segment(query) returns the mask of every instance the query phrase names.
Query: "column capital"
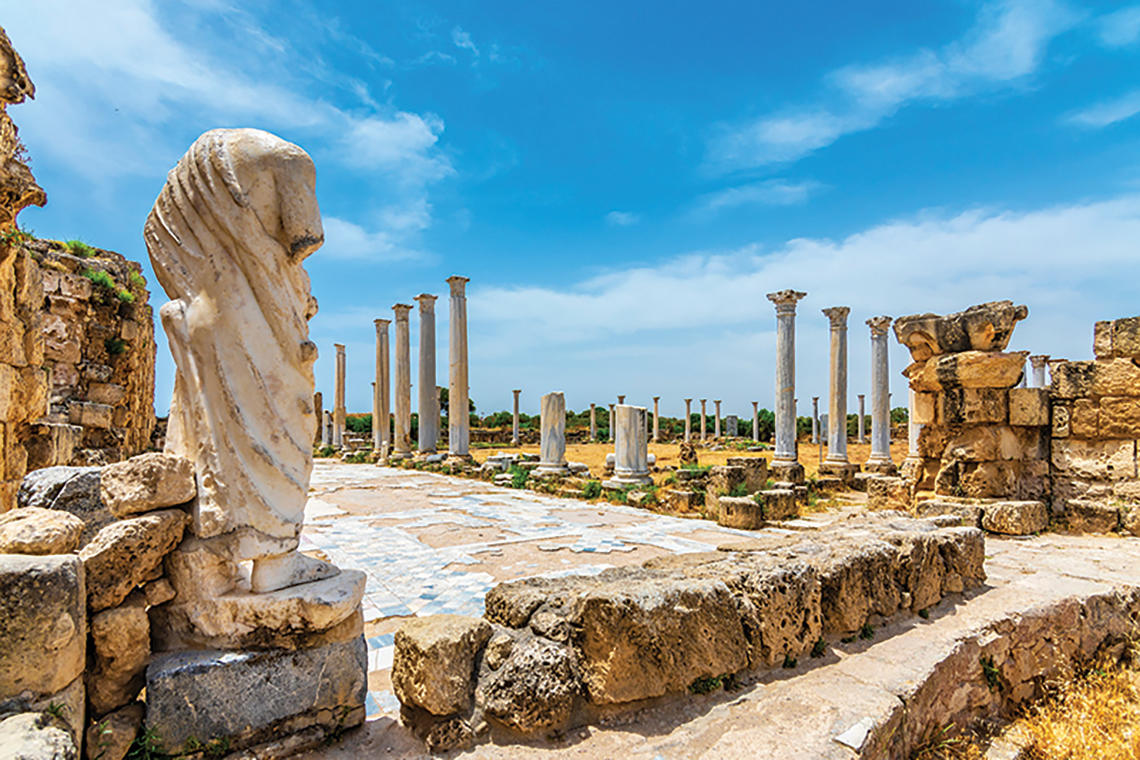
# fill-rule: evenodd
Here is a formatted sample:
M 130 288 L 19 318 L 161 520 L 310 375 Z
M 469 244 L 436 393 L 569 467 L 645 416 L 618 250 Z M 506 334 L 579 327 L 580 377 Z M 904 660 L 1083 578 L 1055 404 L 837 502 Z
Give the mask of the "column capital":
M 461 296 L 465 295 L 465 286 L 470 280 L 469 278 L 458 275 L 454 275 L 447 278 L 446 281 L 450 287 L 450 295 L 455 296 Z
M 377 318 L 373 320 L 375 326 L 378 330 L 381 329 L 386 328 L 390 325 L 391 321 L 390 319 L 382 318 Z
M 335 349 L 338 354 L 345 354 L 345 344 L 334 344 Z
M 653 396 L 652 398 L 654 402 L 655 402 L 659 401 L 660 397 L 661 396 Z
M 414 299 L 419 305 L 421 311 L 429 311 L 434 309 L 434 304 L 438 297 L 434 295 L 426 293 L 422 293 L 414 297 Z
M 682 400 L 687 404 L 691 404 L 691 403 L 693 399 L 691 398 L 686 398 Z
M 828 317 L 832 328 L 836 328 L 845 327 L 848 316 L 850 312 L 850 307 L 844 306 L 838 306 L 823 309 L 821 310 L 824 315 Z
M 857 394 L 857 397 L 861 400 L 865 398 L 865 394 Z
M 1028 359 L 1032 367 L 1036 369 L 1044 368 L 1050 357 L 1049 355 L 1030 355 Z
M 703 399 L 703 398 L 698 400 L 702 403 L 706 403 L 707 401 L 707 399 Z
M 413 305 L 397 303 L 392 308 L 395 313 L 395 317 L 396 321 L 407 321 L 409 313 L 413 309 Z
M 819 400 L 820 397 L 818 396 L 813 396 L 812 399 L 813 404 L 817 404 Z
M 893 320 L 892 317 L 883 315 L 870 318 L 865 322 L 869 327 L 873 337 L 880 337 L 886 335 Z
M 758 402 L 756 401 L 752 401 L 754 402 L 751 402 L 754 408 L 754 410 L 758 408 Z
M 516 395 L 517 395 L 521 393 L 521 389 L 515 389 L 511 392 Z
M 806 296 L 806 292 L 797 291 L 792 289 L 786 289 L 769 293 L 765 296 L 776 305 L 777 314 L 794 314 L 797 302 Z

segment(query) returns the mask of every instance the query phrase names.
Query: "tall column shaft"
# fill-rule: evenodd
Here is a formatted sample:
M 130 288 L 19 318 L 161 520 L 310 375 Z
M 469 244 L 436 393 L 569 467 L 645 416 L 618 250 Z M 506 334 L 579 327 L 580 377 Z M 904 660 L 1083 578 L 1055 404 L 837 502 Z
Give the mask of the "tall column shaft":
M 908 450 L 907 459 L 920 459 L 919 452 L 918 440 L 923 426 L 914 421 L 916 401 L 916 392 L 912 389 L 908 389 Z
M 469 458 L 470 427 L 467 307 L 465 288 L 469 278 L 453 275 L 447 279 L 450 289 L 449 336 L 449 456 Z
M 1028 357 L 1032 370 L 1032 387 L 1043 388 L 1047 386 L 1046 377 L 1046 368 L 1049 357 L 1048 355 L 1032 355 Z
M 512 439 L 512 446 L 520 446 L 520 433 L 519 406 L 521 389 L 516 389 L 512 391 L 513 395 Z
M 865 430 L 865 394 L 858 394 L 858 413 L 857 428 L 858 442 L 862 444 L 866 443 Z
M 812 427 L 811 442 L 814 444 L 820 444 L 820 422 L 818 408 L 819 397 L 812 397 Z
M 613 478 L 605 482 L 606 487 L 622 487 L 626 485 L 652 483 L 649 473 L 647 454 L 647 409 L 640 407 L 620 404 L 615 407 L 615 422 L 616 430 Z
M 721 400 L 714 400 L 715 413 L 714 426 L 714 438 L 720 438 L 722 433 L 721 424 Z
M 684 440 L 686 443 L 691 442 L 691 406 L 692 398 L 684 399 L 685 405 L 684 432 Z
M 425 293 L 415 297 L 419 305 L 419 318 L 420 328 L 418 374 L 418 448 L 421 455 L 433 454 L 437 450 L 439 435 L 438 421 L 436 415 L 439 402 L 436 387 L 436 341 L 435 306 L 436 296 Z
M 413 306 L 405 304 L 395 304 L 393 308 L 395 315 L 395 385 L 394 389 L 395 405 L 394 457 L 405 458 L 411 455 L 411 409 L 410 334 L 409 313 Z
M 564 474 L 569 471 L 566 466 L 565 449 L 566 445 L 565 434 L 566 415 L 564 394 L 560 392 L 551 392 L 541 398 L 540 422 L 541 428 L 540 461 L 535 471 L 539 475 L 554 474 Z
M 890 443 L 889 368 L 888 333 L 892 318 L 888 316 L 878 316 L 867 320 L 871 335 L 871 451 L 867 463 L 887 465 L 891 464 Z
M 706 399 L 700 399 L 700 439 L 703 443 L 706 439 L 706 432 L 707 428 L 706 419 Z
M 828 448 L 827 461 L 836 464 L 848 464 L 847 442 L 847 319 L 850 311 L 849 307 L 842 306 L 824 309 L 823 313 L 830 319 L 830 372 L 828 418 Z
M 373 427 L 373 448 L 383 456 L 387 454 L 391 447 L 390 418 L 390 396 L 389 329 L 390 319 L 375 319 L 376 339 L 374 408 Z
M 608 411 L 609 411 L 608 422 L 608 438 L 609 442 L 615 442 L 615 425 L 614 414 L 615 404 L 609 404 Z
M 759 432 L 758 409 L 758 402 L 754 401 L 752 403 L 753 407 L 752 424 L 752 438 L 754 442 L 759 442 Z
M 323 431 L 323 416 L 324 412 L 323 403 L 323 394 L 320 392 L 314 392 L 314 409 L 316 420 L 316 428 L 314 432 L 314 445 L 321 442 Z
M 343 437 L 346 421 L 345 394 L 345 383 L 346 365 L 345 346 L 341 344 L 334 344 L 336 349 L 335 364 L 335 392 L 334 409 L 333 446 L 339 448 L 343 446 Z
M 659 397 L 653 397 L 653 426 L 652 439 L 655 443 L 659 441 Z
M 332 414 L 328 409 L 323 412 L 321 435 L 321 441 L 322 447 L 327 447 L 332 445 L 332 430 L 333 426 L 332 419 Z
M 591 402 L 590 407 L 589 425 L 590 423 L 590 441 L 597 441 L 596 408 L 596 404 Z
M 784 290 L 768 294 L 767 298 L 775 304 L 777 314 L 775 409 L 776 444 L 773 462 L 797 462 L 796 437 L 795 400 L 795 312 L 797 303 L 807 293 L 791 290 Z

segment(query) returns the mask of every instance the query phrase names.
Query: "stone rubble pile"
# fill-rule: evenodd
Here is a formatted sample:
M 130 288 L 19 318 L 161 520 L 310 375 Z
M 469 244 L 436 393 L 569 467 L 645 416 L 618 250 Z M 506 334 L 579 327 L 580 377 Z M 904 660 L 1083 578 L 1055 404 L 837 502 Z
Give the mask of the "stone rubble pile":
M 496 735 L 511 736 L 545 734 L 592 722 L 643 700 L 683 693 L 709 679 L 740 678 L 805 657 L 827 637 L 865 631 L 870 623 L 903 612 L 921 612 L 949 594 L 975 589 L 983 580 L 984 533 L 973 527 L 940 528 L 936 523 L 885 513 L 850 520 L 819 532 L 755 541 L 746 549 L 667 557 L 636 567 L 609 569 L 593 577 L 535 578 L 501 584 L 488 592 L 484 618 L 445 615 L 418 618 L 397 631 L 392 677 L 404 720 L 437 752 Z

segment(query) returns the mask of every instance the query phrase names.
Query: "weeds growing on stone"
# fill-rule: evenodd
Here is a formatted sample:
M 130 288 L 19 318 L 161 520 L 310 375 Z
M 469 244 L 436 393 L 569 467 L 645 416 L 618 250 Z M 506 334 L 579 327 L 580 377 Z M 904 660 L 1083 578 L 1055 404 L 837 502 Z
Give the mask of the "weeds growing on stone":
M 786 654 L 783 662 L 782 667 L 786 669 L 794 669 L 798 663 L 797 658 L 793 657 L 789 654 Z
M 813 644 L 810 654 L 811 657 L 816 658 L 822 657 L 826 651 L 826 642 L 821 636 Z
M 980 660 L 980 664 L 984 678 L 991 692 L 1000 690 L 1002 686 L 1000 672 L 995 664 L 993 656 L 983 656 Z
M 104 270 L 88 268 L 82 272 L 82 276 L 91 281 L 94 285 L 105 289 L 113 292 L 116 288 L 116 284 L 112 276 Z
M 708 694 L 722 687 L 723 683 L 722 677 L 703 677 L 695 680 L 689 687 L 689 691 L 694 694 Z
M 512 488 L 521 489 L 525 487 L 529 478 L 529 471 L 521 468 L 516 465 L 512 465 L 508 471 L 512 477 L 511 486 Z
M 865 622 L 860 629 L 858 633 L 859 639 L 866 640 L 874 639 L 874 628 L 869 622 Z
M 126 353 L 128 345 L 126 341 L 120 338 L 115 337 L 105 339 L 104 346 L 109 356 L 118 356 Z
M 70 253 L 81 258 L 90 258 L 95 255 L 95 251 L 93 247 L 78 239 L 74 239 L 65 242 L 65 245 Z
M 600 481 L 594 480 L 589 480 L 583 487 L 583 497 L 586 499 L 596 499 L 602 495 L 602 487 Z
M 166 760 L 171 757 L 163 749 L 161 739 L 153 728 L 147 726 L 133 741 L 126 755 L 126 760 Z

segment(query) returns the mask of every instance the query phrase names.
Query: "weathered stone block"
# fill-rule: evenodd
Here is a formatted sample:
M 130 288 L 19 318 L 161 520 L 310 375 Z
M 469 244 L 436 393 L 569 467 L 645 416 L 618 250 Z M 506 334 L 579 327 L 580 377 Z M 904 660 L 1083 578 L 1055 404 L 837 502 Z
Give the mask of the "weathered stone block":
M 111 383 L 93 383 L 89 385 L 86 400 L 100 404 L 104 404 L 113 406 L 119 403 L 124 397 L 127 389 L 122 385 Z
M 802 485 L 805 480 L 805 473 L 803 465 L 797 462 L 778 462 L 772 461 L 769 466 L 769 476 L 776 482 L 786 482 L 795 485 Z
M 488 715 L 515 730 L 525 733 L 562 726 L 570 718 L 576 697 L 581 689 L 575 672 L 573 655 L 570 649 L 541 639 L 532 639 L 513 647 L 509 656 L 501 667 L 480 685 L 480 702 Z
M 1140 316 L 1115 320 L 1111 323 L 1112 331 L 1112 355 L 1115 357 L 1133 359 L 1140 358 Z
M 812 561 L 820 575 L 821 591 L 821 620 L 824 633 L 844 633 L 858 630 L 866 621 L 870 614 L 891 615 L 899 609 L 902 599 L 902 590 L 895 581 L 894 564 L 898 557 L 898 549 L 884 541 L 865 536 L 857 544 L 854 540 L 830 547 L 826 555 Z
M 456 615 L 435 615 L 408 620 L 396 633 L 392 675 L 394 691 L 402 703 L 413 705 L 439 716 L 465 712 L 471 707 L 475 684 L 474 679 L 476 658 L 491 635 L 492 629 L 486 620 Z
M 953 389 L 1007 389 L 1017 385 L 1023 373 L 1027 351 L 1004 353 L 976 351 L 938 356 L 925 361 L 916 362 L 907 367 L 902 373 L 910 380 L 910 385 L 916 392 L 934 392 Z
M 822 632 L 822 615 L 820 607 L 821 585 L 819 574 L 815 568 L 804 562 L 793 562 L 768 568 L 744 569 L 739 582 L 740 615 L 749 646 L 748 659 L 750 668 L 771 667 L 781 664 L 786 657 L 797 658 L 811 648 Z
M 215 651 L 178 652 L 156 656 L 146 670 L 146 723 L 168 752 L 184 749 L 192 738 L 203 744 L 225 739 L 232 751 L 314 727 L 328 733 L 361 724 L 364 718 L 367 658 L 365 641 L 362 637 L 314 648 L 291 651 L 276 650 L 249 652 Z
M 1005 424 L 1008 419 L 1008 393 L 1005 389 L 987 388 L 960 388 L 947 390 L 938 394 L 939 402 L 939 419 L 946 425 L 971 424 Z
M 768 478 L 768 462 L 766 458 L 757 456 L 747 457 L 730 457 L 725 460 L 728 466 L 740 467 L 744 469 L 745 476 L 744 481 L 745 489 L 749 494 L 765 488 Z
M 1133 479 L 1137 477 L 1135 440 L 1121 441 L 1117 440 L 1097 441 L 1071 439 L 1053 440 L 1051 452 L 1051 460 L 1055 473 L 1067 478 L 1080 478 L 1096 480 L 1122 480 Z
M 706 487 L 706 510 L 712 515 L 717 514 L 717 497 L 734 495 L 735 491 L 743 488 L 745 480 L 745 471 L 744 467 L 720 466 L 714 466 L 710 469 Z
M 93 666 L 86 674 L 88 699 L 95 714 L 102 715 L 132 702 L 144 685 L 144 672 L 150 657 L 150 627 L 143 599 L 93 614 L 90 621 Z
M 583 592 L 576 601 L 573 623 L 578 661 L 590 701 L 599 704 L 622 703 L 686 690 L 696 679 L 738 672 L 747 664 L 747 644 L 733 598 L 723 581 L 711 579 L 633 578 L 603 584 Z
M 1092 396 L 1094 377 L 1097 371 L 1097 362 L 1089 361 L 1056 361 L 1049 364 L 1051 382 L 1050 387 L 1050 394 L 1053 399 L 1072 399 Z
M 1103 360 L 1113 358 L 1112 343 L 1112 321 L 1097 321 L 1094 325 L 1094 337 L 1093 341 L 1094 355 L 1097 359 Z
M 1048 511 L 1041 501 L 1007 501 L 987 504 L 982 508 L 981 527 L 990 532 L 1011 535 L 1028 535 L 1044 531 L 1048 526 Z
M 31 507 L 0 514 L 0 553 L 39 555 L 66 554 L 76 550 L 84 526 L 81 520 L 65 512 Z
M 17 714 L 0 719 L 0 747 L 4 752 L 5 757 L 15 760 L 79 760 L 77 747 L 70 733 L 65 730 L 47 713 L 29 713 Z
M 70 407 L 70 423 L 88 428 L 107 429 L 112 426 L 112 415 L 113 407 L 109 405 L 91 402 L 73 402 Z
M 1099 416 L 1097 420 L 1097 429 L 1101 438 L 1140 438 L 1140 397 L 1105 397 L 1100 400 L 1099 407 Z
M 1120 511 L 1121 525 L 1123 531 L 1134 536 L 1140 536 L 1140 504 L 1132 503 L 1121 507 Z
M 932 425 L 936 423 L 936 406 L 937 394 L 933 392 L 916 392 L 914 396 L 914 422 L 924 425 Z
M 867 504 L 869 509 L 888 509 L 909 510 L 912 497 L 910 485 L 907 480 L 901 477 L 878 476 L 867 480 Z
M 125 461 L 109 465 L 103 469 L 101 480 L 101 497 L 116 518 L 184 504 L 194 498 L 196 491 L 195 477 L 192 463 L 184 458 L 162 453 L 152 452 L 133 457 Z
M 1066 503 L 1065 519 L 1068 529 L 1073 532 L 1082 533 L 1107 533 L 1119 530 L 1121 522 L 1120 510 L 1117 505 L 1095 500 L 1073 499 Z
M 1003 300 L 976 305 L 959 312 L 942 316 L 931 313 L 901 317 L 895 321 L 894 329 L 897 339 L 910 350 L 913 359 L 917 361 L 943 354 L 953 354 L 974 350 L 987 352 L 1002 351 L 1007 346 L 1015 324 L 1028 315 L 1028 308 L 1023 305 L 1014 305 L 1011 301 Z
M 1103 396 L 1140 396 L 1140 368 L 1129 358 L 1118 358 L 1110 361 L 1093 362 L 1094 370 L 1092 374 L 1093 380 L 1090 395 L 1098 397 Z
M 29 692 L 33 695 L 46 695 L 61 691 L 75 680 L 83 670 L 86 653 L 86 610 L 83 566 L 76 555 L 50 555 L 46 556 L 0 555 L 0 700 Z
M 17 500 L 20 507 L 38 507 L 65 511 L 77 517 L 84 522 L 85 527 L 80 539 L 80 546 L 85 545 L 100 530 L 114 519 L 100 496 L 100 469 L 96 467 L 70 467 L 60 466 L 33 471 L 25 477 L 20 485 Z
M 794 489 L 768 489 L 760 492 L 757 496 L 763 506 L 763 518 L 771 520 L 784 520 L 794 518 L 799 514 Z
M 704 497 L 700 492 L 684 490 L 673 490 L 665 492 L 665 504 L 668 509 L 675 512 L 692 512 L 699 511 L 704 503 Z
M 1049 426 L 1049 397 L 1048 390 L 1044 388 L 1014 388 L 1009 390 L 1009 406 L 1010 424 L 1017 426 Z
M 1053 403 L 1051 407 L 1051 434 L 1053 438 L 1066 438 L 1070 436 L 1071 432 L 1071 406 L 1063 403 Z
M 112 523 L 103 528 L 80 552 L 86 570 L 88 597 L 88 604 L 93 612 L 119 605 L 137 585 L 161 575 L 162 560 L 180 543 L 188 517 L 183 511 L 171 509 L 154 512 L 141 516 Z
M 733 497 L 721 496 L 719 500 L 719 512 L 717 516 L 717 521 L 720 526 L 740 529 L 753 530 L 763 527 L 765 523 L 763 505 L 749 497 Z
M 144 714 L 143 704 L 134 703 L 93 721 L 86 731 L 86 756 L 91 760 L 124 760 L 142 725 Z
M 962 526 L 977 527 L 981 525 L 982 506 L 974 504 L 950 501 L 942 499 L 933 499 L 920 502 L 916 505 L 916 515 L 923 518 L 947 515 L 958 517 Z
M 1093 438 L 1097 437 L 1099 422 L 1099 408 L 1096 401 L 1082 398 L 1073 401 L 1070 416 L 1069 429 L 1072 436 L 1080 438 Z

